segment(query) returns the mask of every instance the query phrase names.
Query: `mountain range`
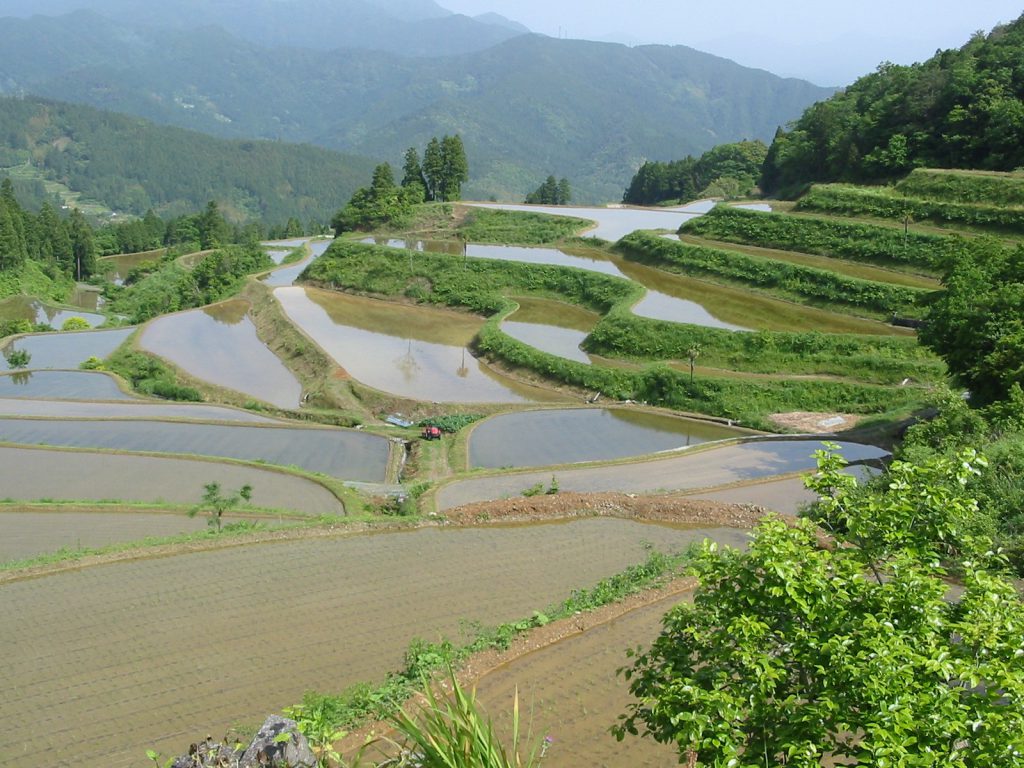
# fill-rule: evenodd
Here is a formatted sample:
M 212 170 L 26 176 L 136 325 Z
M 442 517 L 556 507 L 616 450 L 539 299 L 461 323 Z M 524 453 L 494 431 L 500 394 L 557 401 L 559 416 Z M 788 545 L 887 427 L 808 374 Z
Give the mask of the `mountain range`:
M 88 0 L 93 9 L 50 17 L 40 13 L 65 11 L 87 0 L 10 0 L 7 4 L 30 18 L 0 17 L 0 93 L 31 94 L 108 109 L 227 138 L 306 142 L 399 165 L 406 147 L 424 147 L 432 136 L 460 133 L 471 164 L 466 196 L 519 199 L 549 175 L 570 178 L 578 202 L 616 201 L 642 161 L 697 155 L 716 144 L 750 138 L 770 140 L 776 129 L 833 92 L 796 79 L 785 79 L 681 46 L 627 46 L 536 36 L 499 17 L 470 18 L 449 13 L 429 0 L 400 0 L 400 6 L 380 0 L 181 0 L 143 8 L 128 0 Z M 472 44 L 436 30 L 471 29 Z M 420 41 L 402 51 L 404 30 Z M 381 36 L 395 45 L 368 50 Z M 424 55 L 425 50 L 444 51 L 444 55 Z

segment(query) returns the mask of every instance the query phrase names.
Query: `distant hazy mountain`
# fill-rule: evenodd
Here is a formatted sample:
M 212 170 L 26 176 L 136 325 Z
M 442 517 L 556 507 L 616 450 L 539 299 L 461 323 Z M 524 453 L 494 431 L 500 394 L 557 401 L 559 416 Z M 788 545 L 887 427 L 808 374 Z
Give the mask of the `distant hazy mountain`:
M 82 10 L 92 11 L 122 25 L 184 29 L 206 26 L 219 26 L 241 39 L 266 45 L 328 50 L 341 47 L 385 51 L 404 56 L 438 56 L 481 50 L 529 30 L 496 14 L 472 18 L 451 13 L 431 0 L 161 0 L 157 2 L 141 2 L 137 0 L 4 0 L 0 15 L 27 18 L 35 15 L 56 16 Z
M 192 29 L 145 29 L 118 24 L 90 12 L 56 18 L 0 19 L 0 91 L 33 93 L 96 106 L 227 137 L 304 141 L 398 163 L 407 146 L 423 147 L 431 136 L 460 132 L 472 164 L 467 194 L 515 200 L 551 174 L 568 177 L 579 200 L 617 200 L 643 159 L 672 160 L 702 152 L 718 143 L 757 138 L 769 141 L 777 128 L 832 92 L 801 81 L 783 79 L 684 47 L 649 46 L 637 47 L 521 35 L 481 51 L 456 56 L 413 59 L 377 51 L 337 50 L 328 52 L 270 48 L 236 38 L 217 26 Z

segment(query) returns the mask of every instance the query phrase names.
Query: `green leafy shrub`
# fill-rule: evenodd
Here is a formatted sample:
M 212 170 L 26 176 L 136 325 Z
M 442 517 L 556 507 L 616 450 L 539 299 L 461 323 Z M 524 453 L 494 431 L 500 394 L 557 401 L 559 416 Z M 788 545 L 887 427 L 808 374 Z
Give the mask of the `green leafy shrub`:
M 74 316 L 67 319 L 61 326 L 61 331 L 73 331 L 86 330 L 92 328 L 88 321 L 81 317 Z

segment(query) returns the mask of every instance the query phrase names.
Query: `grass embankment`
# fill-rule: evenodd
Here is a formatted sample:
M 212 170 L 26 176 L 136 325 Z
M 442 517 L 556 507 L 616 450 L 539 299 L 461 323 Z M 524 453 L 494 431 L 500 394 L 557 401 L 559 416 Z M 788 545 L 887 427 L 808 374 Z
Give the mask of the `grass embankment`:
M 567 216 L 557 216 L 521 211 L 509 211 L 476 207 L 467 207 L 466 213 L 458 229 L 460 238 L 468 242 L 488 244 L 545 245 L 572 238 L 595 225 L 593 221 Z
M 412 265 L 403 253 L 384 247 L 339 242 L 303 273 L 303 279 L 328 287 L 463 308 L 489 317 L 476 340 L 478 350 L 511 366 L 559 382 L 621 400 L 635 400 L 738 420 L 749 426 L 771 428 L 767 414 L 795 410 L 842 410 L 853 413 L 876 413 L 913 407 L 921 394 L 911 389 L 892 390 L 858 382 L 793 380 L 779 381 L 703 377 L 694 381 L 666 365 L 653 365 L 637 371 L 578 363 L 537 350 L 502 333 L 499 322 L 517 307 L 508 294 L 523 294 L 563 300 L 610 316 L 637 335 L 637 347 L 646 333 L 687 333 L 692 327 L 631 317 L 627 309 L 642 295 L 643 287 L 622 279 L 576 269 L 480 259 L 464 260 L 433 254 L 419 254 Z M 864 351 L 868 356 L 889 342 L 864 336 Z M 722 360 L 730 359 L 742 363 L 743 350 L 733 347 L 718 353 Z M 706 333 L 709 345 L 727 338 L 728 332 Z M 800 334 L 764 334 L 762 338 L 789 338 Z M 848 337 L 847 351 L 858 344 L 857 337 Z M 646 361 L 665 360 L 666 355 Z
M 335 728 L 352 729 L 371 721 L 387 719 L 396 713 L 422 686 L 424 680 L 436 672 L 455 667 L 472 655 L 483 651 L 508 649 L 517 637 L 552 622 L 618 602 L 631 595 L 660 586 L 680 576 L 692 558 L 692 551 L 670 554 L 652 551 L 645 562 L 628 568 L 620 573 L 602 580 L 589 589 L 574 590 L 566 600 L 535 612 L 528 618 L 491 627 L 473 626 L 475 637 L 461 645 L 446 639 L 433 642 L 414 640 L 406 652 L 403 668 L 377 686 L 367 683 L 355 685 L 338 694 L 306 693 L 301 704 L 287 710 L 287 714 L 301 721 L 316 719 Z
M 949 241 L 948 237 L 931 234 L 913 233 L 864 223 L 812 218 L 776 212 L 766 213 L 719 205 L 707 214 L 685 223 L 680 230 L 680 235 L 693 235 L 718 241 L 811 254 L 934 276 L 941 270 L 941 255 Z
M 1011 207 L 1024 206 L 1024 173 L 1018 172 L 1011 173 L 992 171 L 937 169 L 922 169 L 913 171 L 895 186 L 898 192 L 913 197 L 961 203 L 973 203 Z
M 796 210 L 819 212 L 842 216 L 864 216 L 903 221 L 908 218 L 915 221 L 928 221 L 941 226 L 968 229 L 999 234 L 1024 235 L 1024 207 L 1010 207 L 993 203 L 955 202 L 948 200 L 907 196 L 896 187 L 879 187 L 869 188 L 843 184 L 817 184 L 797 202 Z
M 713 280 L 746 287 L 776 297 L 820 307 L 878 318 L 919 315 L 928 291 L 844 276 L 833 271 L 803 266 L 716 248 L 703 247 L 665 238 L 652 233 L 639 231 L 624 237 L 615 247 L 628 259 L 680 274 L 701 276 Z
M 62 302 L 67 300 L 75 285 L 71 278 L 56 270 L 49 272 L 37 262 L 29 260 L 17 268 L 0 271 L 0 299 L 21 294 L 33 296 L 41 299 Z

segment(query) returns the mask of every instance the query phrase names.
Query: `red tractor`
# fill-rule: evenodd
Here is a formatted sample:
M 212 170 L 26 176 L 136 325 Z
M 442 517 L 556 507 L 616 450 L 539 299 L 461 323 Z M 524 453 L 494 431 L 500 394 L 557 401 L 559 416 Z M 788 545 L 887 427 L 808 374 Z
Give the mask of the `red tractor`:
M 421 437 L 425 440 L 439 440 L 442 436 L 442 432 L 440 428 L 435 426 L 424 426 Z

